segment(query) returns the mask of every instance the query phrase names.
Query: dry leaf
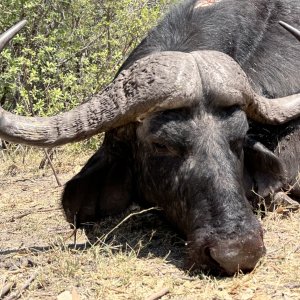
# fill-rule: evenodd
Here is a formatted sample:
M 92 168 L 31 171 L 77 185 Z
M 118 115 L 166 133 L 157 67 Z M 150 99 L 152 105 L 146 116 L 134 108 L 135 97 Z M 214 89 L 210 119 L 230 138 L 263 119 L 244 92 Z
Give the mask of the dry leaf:
M 77 288 L 73 288 L 72 293 L 72 300 L 80 300 L 80 297 L 76 289 Z
M 71 291 L 64 291 L 64 292 L 57 296 L 57 300 L 74 300 L 71 298 L 73 298 L 71 293 L 69 292 Z

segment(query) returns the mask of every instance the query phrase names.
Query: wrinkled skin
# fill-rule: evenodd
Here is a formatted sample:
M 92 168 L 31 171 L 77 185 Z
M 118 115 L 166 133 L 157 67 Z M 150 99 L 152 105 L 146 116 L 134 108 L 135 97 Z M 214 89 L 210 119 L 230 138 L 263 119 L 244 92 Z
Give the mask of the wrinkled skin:
M 300 132 L 298 120 L 282 126 L 266 126 L 252 122 L 238 105 L 223 106 L 219 98 L 206 96 L 197 105 L 191 108 L 164 111 L 148 116 L 140 121 L 107 132 L 104 143 L 79 174 L 67 183 L 62 201 L 67 220 L 79 227 L 88 222 L 100 221 L 103 217 L 120 213 L 135 200 L 144 206 L 157 205 L 163 208 L 165 215 L 185 236 L 188 243 L 187 266 L 224 273 L 232 275 L 239 270 L 246 271 L 252 270 L 265 252 L 261 225 L 251 210 L 249 201 L 256 193 L 265 197 L 295 182 L 300 163 L 299 136 Z M 188 1 L 168 15 L 142 42 L 126 61 L 121 69 L 127 69 L 134 61 L 157 51 L 175 51 L 190 52 L 194 50 L 214 49 L 230 55 L 237 61 L 249 77 L 253 87 L 258 93 L 273 98 L 297 93 L 300 85 L 299 62 L 300 47 L 295 38 L 286 35 L 275 26 L 280 18 L 286 16 L 285 11 L 292 11 L 289 16 L 291 21 L 300 23 L 295 11 L 296 1 L 253 1 L 254 5 L 245 6 L 243 1 L 222 0 L 216 10 L 210 8 L 200 9 L 199 1 Z M 299 193 L 299 186 L 295 185 L 294 194 Z

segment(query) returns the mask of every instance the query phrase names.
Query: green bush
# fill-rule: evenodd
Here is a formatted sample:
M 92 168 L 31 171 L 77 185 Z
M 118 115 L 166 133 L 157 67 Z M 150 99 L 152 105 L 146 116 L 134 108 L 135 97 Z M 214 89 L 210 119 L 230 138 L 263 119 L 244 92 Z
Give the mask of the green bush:
M 5 109 L 24 115 L 33 115 L 46 116 L 70 109 L 87 99 L 91 95 L 101 90 L 112 78 L 124 60 L 145 34 L 148 29 L 154 25 L 171 0 L 160 0 L 156 1 L 142 0 L 101 0 L 2 0 L 0 4 L 1 17 L 0 22 L 0 32 L 2 32 L 20 20 L 25 18 L 29 21 L 27 25 L 2 52 L 0 56 L 0 103 Z

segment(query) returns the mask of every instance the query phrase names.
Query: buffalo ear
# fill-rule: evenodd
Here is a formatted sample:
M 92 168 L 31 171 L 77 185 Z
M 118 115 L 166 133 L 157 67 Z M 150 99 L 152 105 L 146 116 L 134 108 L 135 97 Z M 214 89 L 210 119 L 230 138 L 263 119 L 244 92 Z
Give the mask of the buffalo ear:
M 133 181 L 131 167 L 131 154 L 128 148 L 120 141 L 114 139 L 113 135 L 108 135 L 105 139 L 102 146 L 89 160 L 82 170 L 67 183 L 64 190 L 62 198 L 62 204 L 67 221 L 79 227 L 85 223 L 95 222 L 106 216 L 110 216 L 120 213 L 126 209 L 132 201 L 133 191 Z
M 284 167 L 281 160 L 272 152 L 269 150 L 262 144 L 248 137 L 247 136 L 244 146 L 244 177 L 247 184 L 246 190 L 250 192 L 246 195 L 252 199 L 255 195 L 250 190 L 254 190 L 259 196 L 266 197 L 275 191 L 277 191 L 282 188 L 285 182 L 285 174 Z

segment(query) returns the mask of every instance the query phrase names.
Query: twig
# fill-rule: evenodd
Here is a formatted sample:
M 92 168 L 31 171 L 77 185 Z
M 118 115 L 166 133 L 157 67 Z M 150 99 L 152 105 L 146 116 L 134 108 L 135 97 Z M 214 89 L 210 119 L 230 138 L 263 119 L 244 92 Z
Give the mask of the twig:
M 5 295 L 6 295 L 17 285 L 14 283 L 6 283 L 8 284 L 4 285 L 2 289 L 1 288 L 0 299 L 3 299 Z
M 11 217 L 8 221 L 10 222 L 14 222 L 16 219 L 20 219 L 32 213 L 33 212 L 26 212 L 21 214 L 20 214 L 16 216 Z
M 70 233 L 65 239 L 64 237 L 64 242 L 65 242 L 72 237 L 74 238 L 74 246 L 76 249 L 77 239 L 77 230 L 78 230 L 76 226 L 77 222 L 76 220 L 77 218 L 77 214 L 74 215 L 74 220 L 72 225 L 71 223 L 72 229 L 71 235 Z
M 160 291 L 154 294 L 147 298 L 145 299 L 148 300 L 157 300 L 161 298 L 165 295 L 169 293 L 169 289 L 167 288 L 165 288 Z
M 48 212 L 52 211 L 61 210 L 60 208 L 50 208 L 46 209 L 40 209 L 28 211 L 23 213 L 16 216 L 12 216 L 9 220 L 8 218 L 8 222 L 13 222 L 18 219 L 20 219 L 27 216 L 28 215 L 35 213 L 39 213 Z M 2 224 L 5 222 L 0 222 L 0 224 Z
M 4 150 L 2 149 L 0 149 L 0 152 L 3 158 L 3 161 L 7 160 L 6 159 L 4 152 Z
M 16 293 L 10 295 L 6 300 L 11 300 L 18 299 L 24 291 L 25 290 L 26 290 L 35 279 L 37 276 L 39 272 L 38 271 L 40 270 L 36 270 L 32 275 Z
M 60 188 L 62 185 L 59 179 L 56 171 L 53 165 L 50 157 L 48 153 L 47 149 L 44 149 L 44 152 L 47 158 L 51 168 L 53 172 L 57 183 Z
M 103 242 L 105 242 L 109 235 L 122 225 L 125 222 L 132 217 L 136 215 L 140 215 L 141 214 L 146 213 L 153 210 L 162 210 L 158 207 L 152 207 L 148 209 L 147 209 L 137 212 L 132 213 L 126 217 L 118 224 L 113 228 L 106 234 L 100 240 Z
M 102 34 L 99 34 L 97 37 L 92 40 L 84 47 L 80 49 L 72 55 L 65 59 L 61 61 L 60 61 L 58 66 L 61 66 L 78 55 L 79 54 L 80 54 L 86 50 L 96 42 L 100 38 Z
M 74 214 L 74 219 L 73 221 L 74 225 L 74 229 L 73 233 L 74 237 L 74 245 L 76 249 L 77 237 L 77 214 L 78 213 Z

